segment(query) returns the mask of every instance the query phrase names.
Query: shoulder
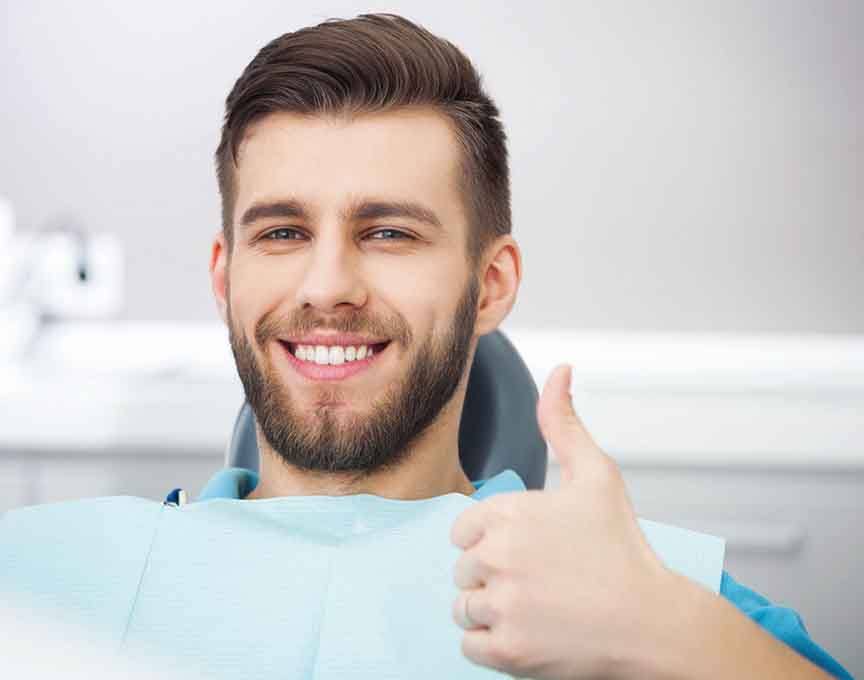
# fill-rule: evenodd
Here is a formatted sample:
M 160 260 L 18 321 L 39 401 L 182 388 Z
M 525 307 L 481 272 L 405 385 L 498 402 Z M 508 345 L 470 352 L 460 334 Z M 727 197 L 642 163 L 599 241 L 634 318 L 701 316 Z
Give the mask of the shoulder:
M 129 496 L 95 498 L 28 506 L 7 511 L 0 519 L 0 599 L 16 603 L 27 611 L 44 610 L 45 615 L 99 626 L 110 632 L 122 630 L 141 578 L 163 506 L 161 502 Z
M 794 610 L 788 607 L 775 604 L 759 593 L 738 582 L 724 570 L 721 578 L 720 594 L 727 599 L 752 620 L 777 638 L 784 642 L 824 670 L 839 678 L 853 680 L 852 676 L 831 656 L 812 639 L 800 615 Z
M 96 558 L 100 555 L 104 560 L 110 554 L 122 553 L 125 546 L 137 544 L 151 535 L 163 506 L 161 502 L 130 496 L 112 496 L 51 503 L 15 508 L 4 513 L 0 518 L 0 567 L 19 566 L 24 562 L 58 560 L 61 564 L 75 559 Z
M 30 527 L 51 522 L 52 526 L 62 528 L 70 524 L 79 523 L 83 520 L 95 521 L 97 525 L 119 521 L 127 521 L 132 518 L 151 516 L 162 508 L 162 503 L 149 499 L 131 496 L 108 496 L 39 504 L 10 509 L 0 515 L 2 530 L 24 526 Z

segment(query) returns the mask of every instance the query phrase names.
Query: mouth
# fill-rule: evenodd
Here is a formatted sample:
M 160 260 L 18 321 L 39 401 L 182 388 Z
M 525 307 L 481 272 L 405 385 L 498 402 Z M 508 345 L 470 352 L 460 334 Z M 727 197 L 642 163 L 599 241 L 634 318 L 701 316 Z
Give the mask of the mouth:
M 342 380 L 359 374 L 378 364 L 387 351 L 390 341 L 356 347 L 324 346 L 313 347 L 282 340 L 277 341 L 291 367 L 304 378 L 315 381 Z

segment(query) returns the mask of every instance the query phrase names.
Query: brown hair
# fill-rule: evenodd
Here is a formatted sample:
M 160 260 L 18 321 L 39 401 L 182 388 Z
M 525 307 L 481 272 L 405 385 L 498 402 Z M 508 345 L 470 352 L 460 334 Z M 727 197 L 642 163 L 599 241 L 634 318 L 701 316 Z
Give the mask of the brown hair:
M 216 155 L 217 176 L 222 203 L 223 230 L 230 252 L 233 248 L 234 175 L 238 148 L 250 123 L 272 112 L 347 115 L 381 112 L 405 106 L 430 106 L 449 117 L 461 148 L 460 189 L 469 224 L 466 254 L 474 266 L 487 245 L 498 236 L 511 232 L 510 190 L 506 136 L 495 104 L 482 89 L 481 77 L 469 60 L 454 44 L 395 14 L 365 14 L 349 20 L 334 19 L 278 37 L 263 47 L 242 73 L 227 98 L 224 126 Z

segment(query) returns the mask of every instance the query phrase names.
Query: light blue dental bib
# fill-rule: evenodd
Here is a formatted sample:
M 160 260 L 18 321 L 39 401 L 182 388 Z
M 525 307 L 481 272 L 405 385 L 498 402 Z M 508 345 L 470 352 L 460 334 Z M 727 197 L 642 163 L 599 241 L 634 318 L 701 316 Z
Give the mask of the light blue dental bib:
M 461 655 L 462 630 L 451 619 L 451 608 L 459 592 L 453 582 L 453 568 L 461 551 L 450 543 L 450 529 L 457 516 L 478 499 L 454 493 L 423 500 L 405 501 L 364 494 L 345 496 L 305 496 L 252 500 L 218 498 L 175 506 L 135 497 L 110 497 L 27 507 L 6 513 L 0 523 L 0 589 L 52 612 L 58 611 L 107 637 L 123 654 L 135 658 L 140 654 L 181 671 L 184 667 L 212 678 L 418 679 L 507 677 L 474 664 Z M 646 537 L 667 565 L 718 591 L 722 572 L 723 539 L 640 519 Z

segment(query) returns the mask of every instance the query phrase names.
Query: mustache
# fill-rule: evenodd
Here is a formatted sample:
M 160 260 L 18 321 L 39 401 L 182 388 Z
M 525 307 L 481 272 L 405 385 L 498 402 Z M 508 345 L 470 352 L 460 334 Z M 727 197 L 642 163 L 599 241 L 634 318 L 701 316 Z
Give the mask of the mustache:
M 404 346 L 410 345 L 413 340 L 410 328 L 401 317 L 394 317 L 383 322 L 366 317 L 361 313 L 347 313 L 341 317 L 329 320 L 295 314 L 287 315 L 269 314 L 264 316 L 255 327 L 255 338 L 257 345 L 262 346 L 272 339 L 289 336 L 306 334 L 312 331 L 326 331 L 369 335 L 375 337 L 384 337 L 397 342 Z

